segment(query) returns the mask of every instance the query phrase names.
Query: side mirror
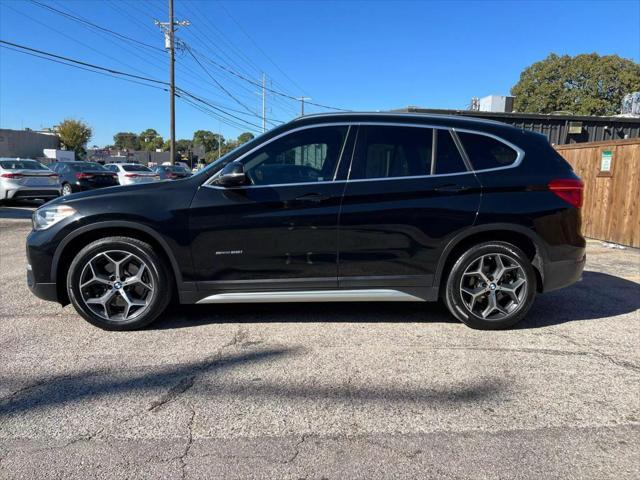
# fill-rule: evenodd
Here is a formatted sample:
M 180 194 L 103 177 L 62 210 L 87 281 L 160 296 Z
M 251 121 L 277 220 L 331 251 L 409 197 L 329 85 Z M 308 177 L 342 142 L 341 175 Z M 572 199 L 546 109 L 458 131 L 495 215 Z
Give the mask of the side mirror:
M 244 172 L 244 167 L 242 163 L 238 162 L 231 162 L 223 167 L 216 181 L 217 184 L 226 187 L 230 187 L 243 185 L 246 181 L 246 176 Z

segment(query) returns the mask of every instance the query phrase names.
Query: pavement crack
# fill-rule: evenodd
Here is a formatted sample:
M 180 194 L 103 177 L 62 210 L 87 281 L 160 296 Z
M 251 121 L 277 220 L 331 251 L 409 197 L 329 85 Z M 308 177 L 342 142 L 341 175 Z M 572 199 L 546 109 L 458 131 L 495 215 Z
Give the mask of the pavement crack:
M 300 448 L 303 443 L 308 439 L 310 435 L 306 433 L 302 435 L 300 441 L 295 444 L 294 448 L 294 452 L 292 456 L 288 459 L 283 462 L 284 464 L 288 464 L 292 463 L 296 460 L 300 453 Z
M 163 396 L 151 403 L 151 405 L 146 409 L 149 411 L 154 411 L 171 402 L 187 391 L 193 387 L 196 378 L 195 374 L 187 377 L 182 378 L 179 382 L 168 390 Z
M 540 335 L 556 336 L 577 347 L 586 350 L 583 354 L 597 357 L 607 361 L 619 367 L 637 372 L 640 372 L 640 366 L 631 362 L 621 360 L 594 347 L 589 345 L 585 345 L 577 341 L 570 336 L 559 332 L 549 331 L 547 332 L 540 333 Z
M 0 402 L 2 402 L 10 399 L 21 394 L 37 388 L 47 383 L 51 379 L 46 378 L 20 388 L 6 396 L 0 398 Z
M 179 457 L 181 469 L 181 476 L 182 480 L 186 480 L 186 468 L 187 464 L 186 459 L 189 454 L 191 448 L 193 443 L 193 426 L 195 415 L 195 409 L 190 404 L 190 409 L 191 413 L 187 424 L 188 432 L 187 436 L 187 440 L 182 453 Z

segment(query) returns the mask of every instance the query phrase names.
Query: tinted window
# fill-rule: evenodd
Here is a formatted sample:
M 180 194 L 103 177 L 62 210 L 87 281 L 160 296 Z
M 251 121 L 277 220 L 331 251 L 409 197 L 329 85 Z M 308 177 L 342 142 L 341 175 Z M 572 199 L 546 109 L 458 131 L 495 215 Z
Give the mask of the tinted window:
M 148 168 L 144 166 L 140 165 L 122 165 L 122 167 L 125 171 L 130 172 L 150 172 L 152 171 Z
M 46 168 L 38 162 L 33 160 L 1 160 L 0 165 L 3 169 L 12 170 L 26 169 L 37 170 L 46 170 Z
M 68 163 L 69 168 L 75 171 L 81 172 L 86 171 L 101 171 L 105 170 L 103 166 L 99 164 L 90 162 L 78 162 L 76 163 Z
M 454 142 L 449 130 L 436 130 L 437 134 L 436 164 L 435 173 L 438 174 L 449 174 L 453 173 L 466 172 L 467 170 L 466 166 L 457 147 Z
M 361 127 L 358 137 L 358 146 L 350 178 L 357 179 L 398 177 L 422 175 L 429 175 L 431 168 L 433 130 L 428 128 L 416 128 L 380 126 Z
M 332 180 L 347 132 L 347 126 L 338 127 L 320 127 L 307 129 L 287 135 L 266 145 L 243 160 L 247 177 L 252 185 L 262 185 L 312 182 Z
M 118 167 L 115 165 L 106 165 L 105 168 L 110 171 L 114 172 L 118 172 Z
M 457 132 L 475 170 L 480 170 L 507 166 L 513 163 L 517 157 L 517 152 L 505 144 L 491 137 L 483 135 L 461 132 Z

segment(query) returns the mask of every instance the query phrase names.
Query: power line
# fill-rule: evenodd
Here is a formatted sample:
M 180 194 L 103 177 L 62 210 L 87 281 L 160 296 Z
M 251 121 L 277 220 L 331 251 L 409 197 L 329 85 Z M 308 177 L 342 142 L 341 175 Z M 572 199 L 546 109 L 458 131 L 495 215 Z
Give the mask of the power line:
M 61 60 L 104 71 L 117 75 L 121 75 L 158 84 L 170 85 L 166 82 L 151 78 L 124 72 L 106 67 L 104 67 L 89 63 L 63 56 L 40 50 L 29 47 L 0 39 L 0 43 L 35 53 L 36 53 Z
M 304 90 L 298 84 L 277 65 L 272 59 L 260 46 L 249 34 L 239 22 L 235 18 L 227 8 L 223 2 L 219 1 L 218 3 L 229 17 L 237 26 L 242 33 L 247 37 L 260 53 L 262 53 L 273 66 L 286 78 L 297 88 L 302 92 Z
M 168 91 L 167 89 L 159 86 L 153 85 L 132 79 L 111 74 L 107 72 L 99 71 L 78 65 L 76 65 L 59 60 L 34 53 L 27 52 L 7 45 L 0 45 L 3 48 L 20 53 L 32 56 L 52 62 L 86 71 L 118 79 L 164 91 Z
M 227 72 L 228 73 L 237 77 L 262 89 L 262 84 L 239 73 L 205 56 L 201 53 L 198 54 L 210 63 Z M 297 101 L 300 101 L 300 97 L 296 97 L 292 95 L 267 87 L 265 89 L 271 93 L 286 98 Z M 307 101 L 306 104 L 316 106 L 327 109 L 339 111 L 351 111 L 348 109 L 340 108 L 322 104 L 315 102 Z
M 227 95 L 240 105 L 251 114 L 256 115 L 258 115 L 254 112 L 247 106 L 237 98 L 228 90 L 214 77 L 210 73 L 202 64 L 193 53 L 188 45 L 185 44 L 186 50 L 191 56 L 194 60 L 220 89 L 224 91 Z
M 169 82 L 133 74 L 105 67 L 40 50 L 0 39 L 0 46 L 13 50 L 18 52 L 72 67 L 125 80 L 132 81 L 134 83 L 167 91 L 169 86 Z M 176 87 L 179 94 L 207 106 L 212 109 L 230 117 L 244 124 L 259 128 L 259 126 L 244 119 L 230 113 L 208 101 L 186 90 Z M 217 119 L 228 120 L 219 115 L 215 115 Z M 150 82 L 152 85 L 142 82 Z M 239 126 L 234 122 L 234 126 Z M 161 84 L 163 87 L 156 86 Z M 239 128 L 247 128 L 242 126 Z
M 31 0 L 31 2 L 39 6 L 64 16 L 68 18 L 85 24 L 97 29 L 107 32 L 120 38 L 152 49 L 158 51 L 165 52 L 162 48 L 157 47 L 138 40 L 105 27 L 96 24 L 86 19 L 63 11 L 42 3 L 36 0 Z

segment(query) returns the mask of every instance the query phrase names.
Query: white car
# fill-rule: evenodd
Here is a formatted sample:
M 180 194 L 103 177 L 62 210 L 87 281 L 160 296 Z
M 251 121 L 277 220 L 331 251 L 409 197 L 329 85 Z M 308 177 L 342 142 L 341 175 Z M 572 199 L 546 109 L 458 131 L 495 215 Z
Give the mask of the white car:
M 105 168 L 117 174 L 120 185 L 127 185 L 152 182 L 160 180 L 160 176 L 147 167 L 146 166 L 134 163 L 111 163 L 105 165 Z
M 58 174 L 49 169 L 37 161 L 29 159 L 7 158 L 0 158 L 0 202 L 22 199 L 43 199 L 47 200 L 61 195 L 61 186 Z

